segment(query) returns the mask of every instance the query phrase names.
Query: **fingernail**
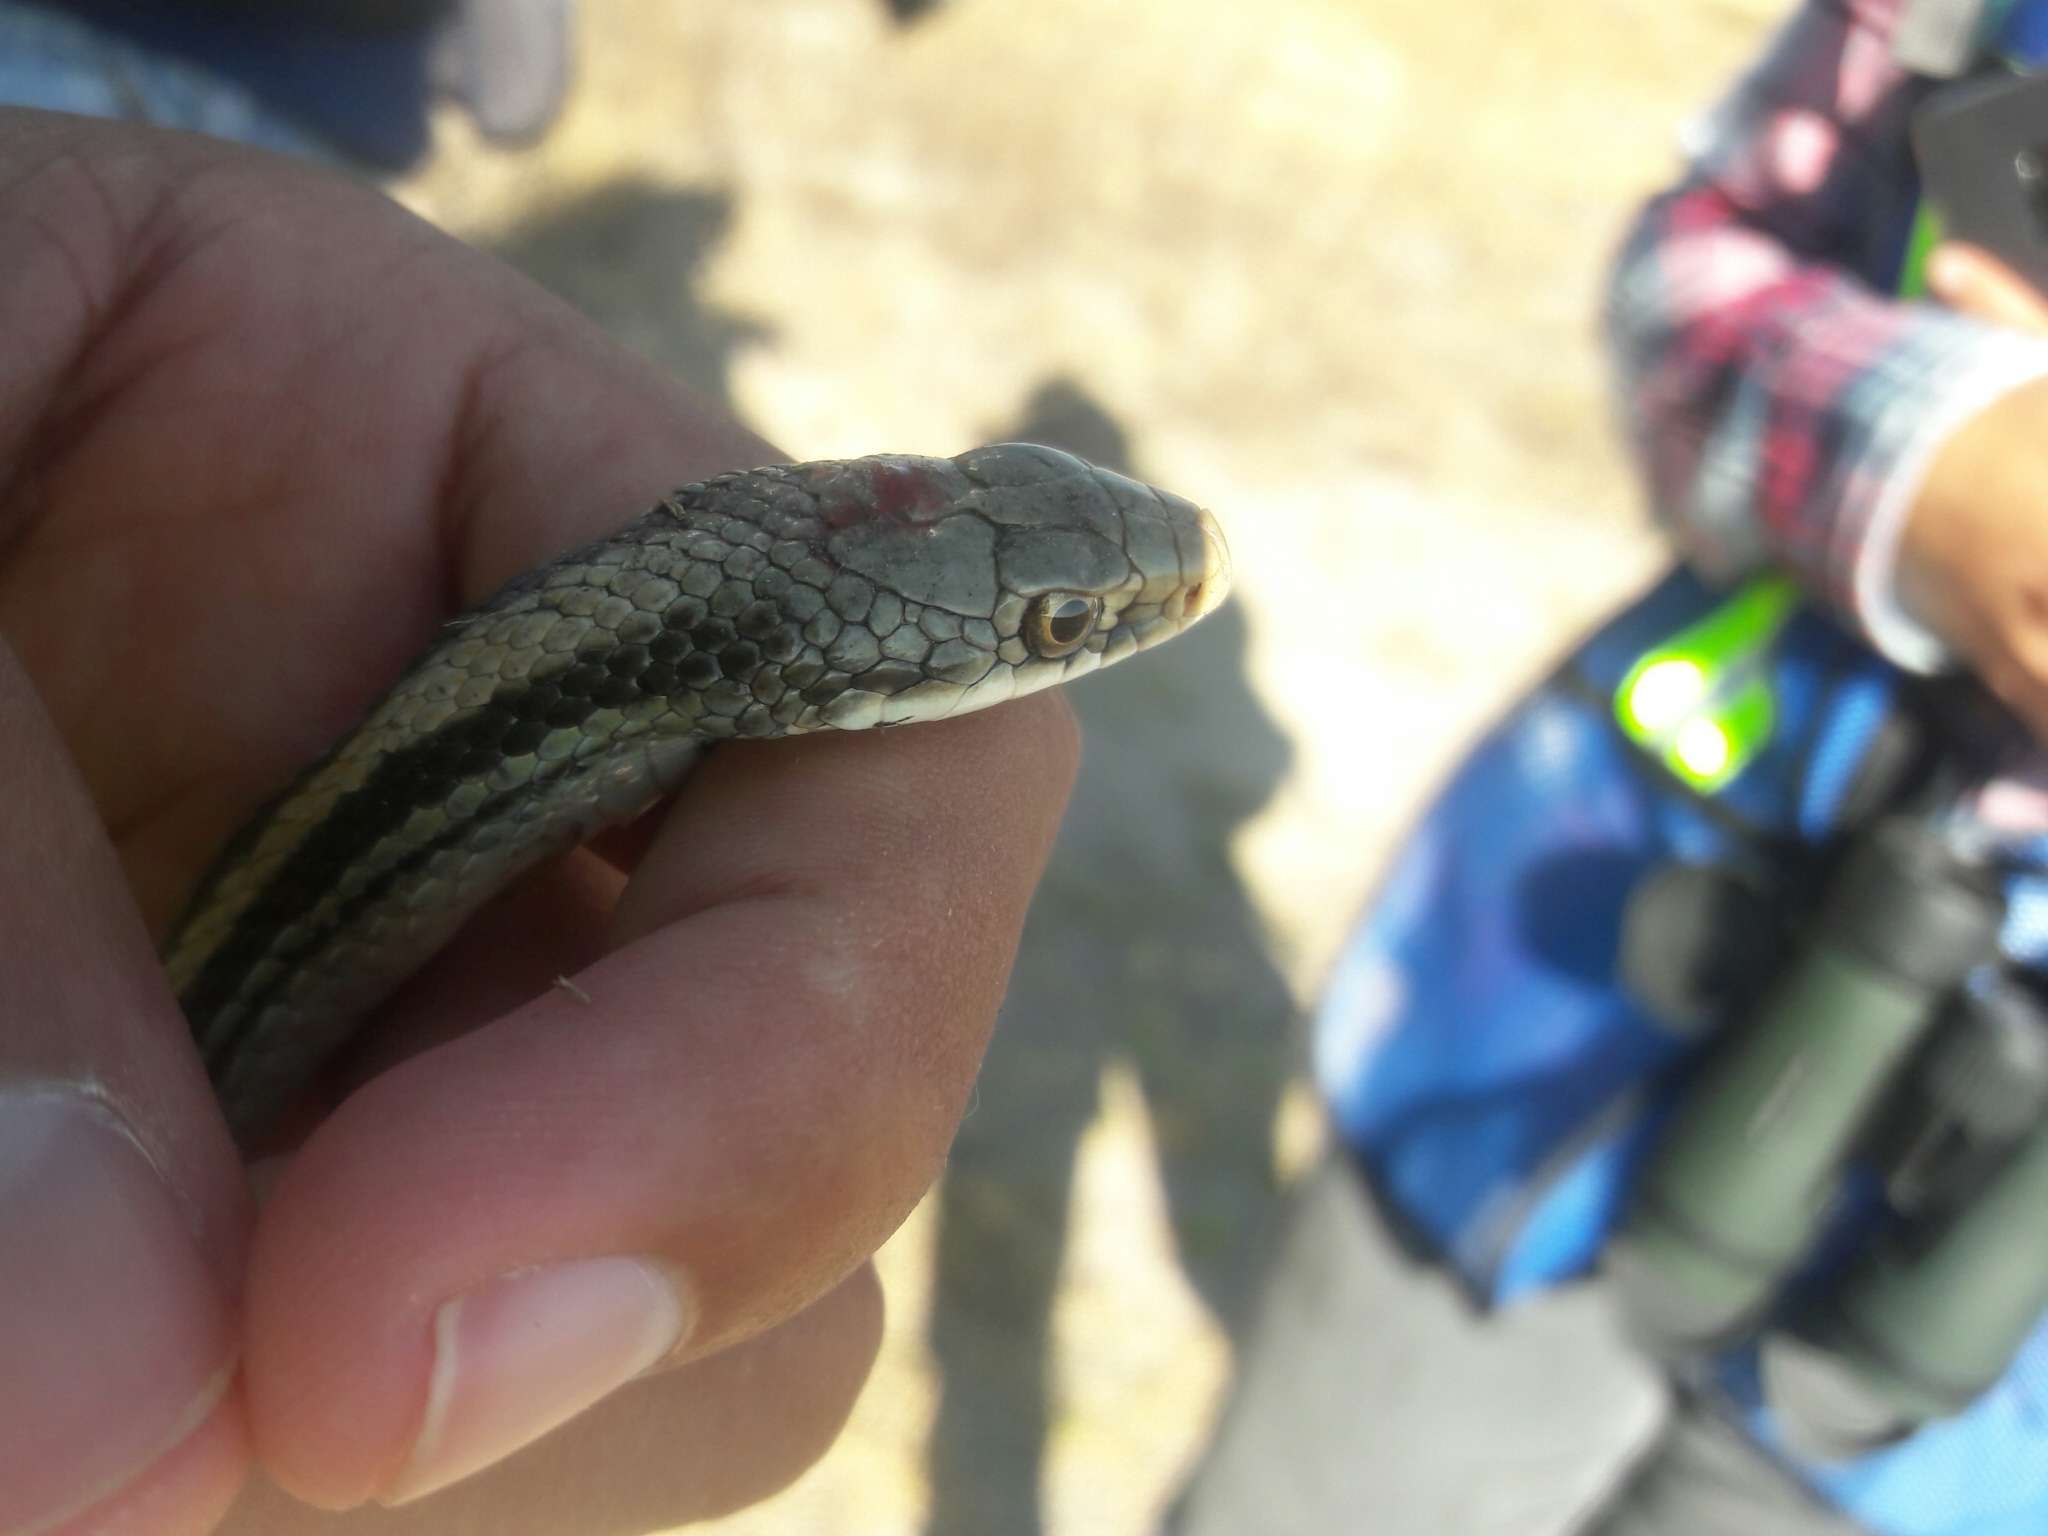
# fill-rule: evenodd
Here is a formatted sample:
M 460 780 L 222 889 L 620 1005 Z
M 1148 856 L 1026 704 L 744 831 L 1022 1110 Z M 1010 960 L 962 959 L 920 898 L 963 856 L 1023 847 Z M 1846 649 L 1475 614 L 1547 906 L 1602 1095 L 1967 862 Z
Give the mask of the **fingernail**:
M 553 1265 L 503 1276 L 440 1307 L 434 1322 L 435 1352 L 423 1425 L 405 1469 L 380 1497 L 394 1506 L 424 1496 L 490 1465 L 559 1425 L 650 1368 L 674 1349 L 694 1322 L 694 1307 L 671 1271 L 638 1258 L 608 1258 Z
M 234 1341 L 227 1304 L 170 1189 L 106 1107 L 68 1088 L 0 1091 L 0 1347 L 0 1532 L 20 1536 L 50 1528 L 121 1490 L 206 1422 L 232 1377 Z

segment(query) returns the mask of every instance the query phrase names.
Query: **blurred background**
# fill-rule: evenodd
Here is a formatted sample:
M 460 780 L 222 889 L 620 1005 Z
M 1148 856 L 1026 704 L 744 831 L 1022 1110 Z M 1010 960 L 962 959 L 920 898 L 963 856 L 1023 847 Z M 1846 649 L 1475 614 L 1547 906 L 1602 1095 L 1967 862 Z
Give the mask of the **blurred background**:
M 1033 919 L 991 1059 L 944 1182 L 879 1256 L 891 1313 L 881 1364 L 840 1445 L 794 1489 L 717 1527 L 732 1536 L 1145 1536 L 1156 1528 L 1209 1432 L 1289 1186 L 1321 1145 L 1304 1026 L 1339 944 L 1397 839 L 1473 736 L 1585 628 L 1663 566 L 1611 427 L 1595 319 L 1607 255 L 1635 201 L 1674 173 L 1677 130 L 1753 52 L 1781 0 L 1556 0 L 1540 7 L 1369 0 L 581 0 L 567 108 L 538 143 L 493 143 L 453 109 L 435 119 L 432 153 L 389 185 L 413 209 L 518 266 L 799 458 L 891 450 L 945 454 L 1006 436 L 1061 443 L 1214 507 L 1236 553 L 1236 602 L 1182 643 L 1075 690 L 1088 735 L 1085 775 Z M 1548 1297 L 1509 1325 L 1481 1323 L 1389 1245 L 1354 1351 L 1375 1414 L 1356 1434 L 1378 1495 L 1360 1523 L 1383 1536 L 1562 1532 L 1651 1430 L 1659 1393 L 1585 1295 Z

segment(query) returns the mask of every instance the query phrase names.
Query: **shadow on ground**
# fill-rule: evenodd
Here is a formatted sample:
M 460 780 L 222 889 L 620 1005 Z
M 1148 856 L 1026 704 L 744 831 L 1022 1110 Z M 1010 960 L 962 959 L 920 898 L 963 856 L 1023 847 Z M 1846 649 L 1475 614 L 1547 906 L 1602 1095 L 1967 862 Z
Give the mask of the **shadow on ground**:
M 930 1450 L 931 1536 L 1033 1536 L 1043 1528 L 1038 1503 L 1051 1418 L 1051 1315 L 1064 1253 L 1077 1142 L 1095 1115 L 1105 1065 L 1128 1060 L 1143 1089 L 1180 1262 L 1193 1288 L 1227 1331 L 1241 1323 L 1280 1200 L 1272 1178 L 1273 1114 L 1297 1058 L 1292 1002 L 1228 855 L 1233 831 L 1267 801 L 1288 765 L 1290 748 L 1255 699 L 1245 676 L 1246 622 L 1229 606 L 1140 665 L 1112 670 L 1072 690 L 1086 739 L 1082 778 L 1032 915 L 995 1041 L 941 1191 L 931 1338 L 943 1393 Z M 1002 436 L 1053 444 L 1133 474 L 1126 441 L 1115 421 L 1071 383 L 1045 385 Z
M 617 339 L 731 410 L 730 364 L 737 348 L 773 336 L 766 326 L 704 306 L 696 293 L 703 267 L 730 229 L 733 201 L 722 192 L 665 188 L 632 177 L 608 183 L 510 230 L 491 246 L 493 253 L 571 304 Z

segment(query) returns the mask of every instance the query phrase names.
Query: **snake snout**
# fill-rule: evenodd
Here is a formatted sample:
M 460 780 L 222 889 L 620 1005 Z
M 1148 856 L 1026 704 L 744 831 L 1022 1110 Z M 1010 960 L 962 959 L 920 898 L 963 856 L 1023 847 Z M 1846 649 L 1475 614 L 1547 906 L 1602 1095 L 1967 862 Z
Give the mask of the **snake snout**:
M 1198 509 L 1197 518 L 1204 548 L 1204 567 L 1189 587 L 1185 601 L 1186 622 L 1192 623 L 1219 608 L 1230 594 L 1232 562 L 1228 545 L 1218 521 L 1205 509 Z

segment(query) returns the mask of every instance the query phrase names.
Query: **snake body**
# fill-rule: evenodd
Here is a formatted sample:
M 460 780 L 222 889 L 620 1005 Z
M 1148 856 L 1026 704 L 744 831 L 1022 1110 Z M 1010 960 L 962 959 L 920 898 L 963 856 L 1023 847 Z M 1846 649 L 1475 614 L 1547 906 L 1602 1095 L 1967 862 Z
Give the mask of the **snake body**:
M 526 573 L 448 628 L 352 730 L 239 832 L 204 877 L 164 949 L 165 964 L 232 1127 L 244 1143 L 259 1137 L 370 1012 L 450 939 L 477 908 L 527 868 L 643 811 L 675 789 L 716 742 L 901 724 L 959 714 L 1061 682 L 1169 638 L 1218 605 L 1228 585 L 1228 554 L 1213 518 L 1187 501 L 1047 448 L 1007 443 L 946 459 L 888 456 L 753 469 L 682 487 L 618 533 Z

